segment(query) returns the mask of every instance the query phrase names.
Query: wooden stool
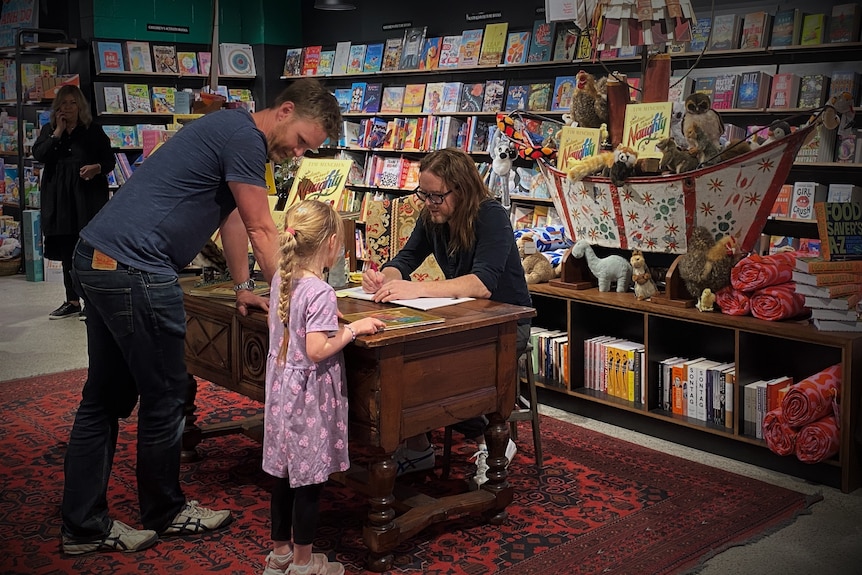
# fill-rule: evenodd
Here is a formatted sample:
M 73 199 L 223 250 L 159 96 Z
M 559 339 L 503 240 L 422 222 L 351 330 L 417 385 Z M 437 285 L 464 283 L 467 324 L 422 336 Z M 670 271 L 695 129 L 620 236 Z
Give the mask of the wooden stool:
M 538 470 L 542 471 L 543 458 L 542 453 L 538 406 L 532 358 L 533 345 L 529 344 L 519 359 L 519 365 L 523 359 L 526 373 L 526 382 L 522 381 L 519 368 L 518 373 L 516 403 L 515 409 L 511 413 L 508 420 L 510 427 L 510 435 L 513 441 L 517 440 L 517 421 L 530 421 L 532 427 L 535 457 L 535 462 Z M 448 479 L 451 465 L 452 426 L 447 426 L 444 431 L 444 448 L 442 457 L 441 478 Z

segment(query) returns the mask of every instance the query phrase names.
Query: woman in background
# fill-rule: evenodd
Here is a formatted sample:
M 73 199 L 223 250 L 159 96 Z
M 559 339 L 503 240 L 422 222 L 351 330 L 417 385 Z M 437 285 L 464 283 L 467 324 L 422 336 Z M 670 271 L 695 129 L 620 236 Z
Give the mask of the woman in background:
M 49 314 L 49 319 L 60 319 L 68 317 L 83 317 L 80 301 L 70 278 L 73 251 L 80 231 L 95 215 L 108 200 L 109 193 L 106 175 L 113 170 L 115 163 L 110 141 L 100 126 L 94 124 L 89 104 L 78 86 L 66 85 L 59 89 L 51 108 L 50 123 L 43 127 L 33 149 L 34 159 L 44 164 L 41 186 L 41 227 L 44 237 L 44 257 L 62 263 L 66 299 L 62 305 Z

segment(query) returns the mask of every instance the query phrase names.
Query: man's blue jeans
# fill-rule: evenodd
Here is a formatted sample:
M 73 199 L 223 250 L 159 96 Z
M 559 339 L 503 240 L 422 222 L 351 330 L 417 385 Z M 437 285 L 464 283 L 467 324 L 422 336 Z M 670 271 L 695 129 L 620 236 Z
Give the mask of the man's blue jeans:
M 120 264 L 111 271 L 93 269 L 93 248 L 80 240 L 74 253 L 72 274 L 75 286 L 85 303 L 89 358 L 89 372 L 71 434 L 65 460 L 65 483 L 62 507 L 63 534 L 76 539 L 96 538 L 106 534 L 110 527 L 107 491 L 118 435 L 119 419 L 129 417 L 139 399 L 137 439 L 137 479 L 141 521 L 145 528 L 160 531 L 166 528 L 186 502 L 178 480 L 185 405 L 189 382 L 184 360 L 185 316 L 182 291 L 175 275 L 155 274 L 132 269 Z

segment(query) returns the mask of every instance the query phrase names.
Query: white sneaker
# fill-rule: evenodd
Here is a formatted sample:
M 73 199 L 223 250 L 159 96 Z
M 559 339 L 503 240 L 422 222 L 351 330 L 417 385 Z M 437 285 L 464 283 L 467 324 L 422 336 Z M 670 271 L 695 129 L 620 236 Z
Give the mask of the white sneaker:
M 433 446 L 429 445 L 428 449 L 421 451 L 412 450 L 402 446 L 397 449 L 392 456 L 397 465 L 397 476 L 415 472 L 433 469 L 435 464 L 435 454 Z
M 471 487 L 476 489 L 487 482 L 487 472 L 489 468 L 487 462 L 488 452 L 485 444 L 472 456 L 476 461 L 477 470 L 475 475 L 472 479 Z M 517 452 L 517 445 L 509 438 L 505 453 L 507 459 L 506 468 L 510 464 Z

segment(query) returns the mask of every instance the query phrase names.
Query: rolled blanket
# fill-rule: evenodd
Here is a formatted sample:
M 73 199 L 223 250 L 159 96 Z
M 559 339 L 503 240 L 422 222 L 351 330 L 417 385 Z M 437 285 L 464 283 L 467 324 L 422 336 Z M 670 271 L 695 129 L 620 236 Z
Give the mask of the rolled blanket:
M 784 456 L 794 453 L 796 441 L 797 431 L 787 424 L 780 407 L 768 412 L 764 415 L 762 425 L 764 437 L 770 450 L 779 455 Z
M 842 375 L 841 364 L 836 364 L 801 381 L 790 387 L 782 402 L 781 408 L 787 424 L 796 428 L 815 421 L 832 411 L 834 399 L 838 396 Z
M 765 256 L 754 254 L 739 261 L 731 270 L 731 285 L 738 290 L 749 292 L 768 286 L 780 284 L 791 281 L 796 258 L 794 252 L 781 252 L 773 255 Z
M 716 293 L 716 303 L 724 314 L 733 315 L 748 315 L 750 312 L 750 299 L 748 295 L 741 291 L 735 289 L 731 286 L 726 286 Z
M 751 294 L 750 302 L 752 315 L 762 320 L 776 321 L 798 316 L 804 311 L 805 297 L 795 292 L 795 285 L 792 281 L 780 284 L 768 286 L 760 289 Z
M 796 454 L 798 459 L 805 463 L 817 463 L 829 458 L 838 453 L 840 446 L 839 440 L 840 434 L 837 420 L 832 414 L 808 424 L 798 430 L 796 442 Z

